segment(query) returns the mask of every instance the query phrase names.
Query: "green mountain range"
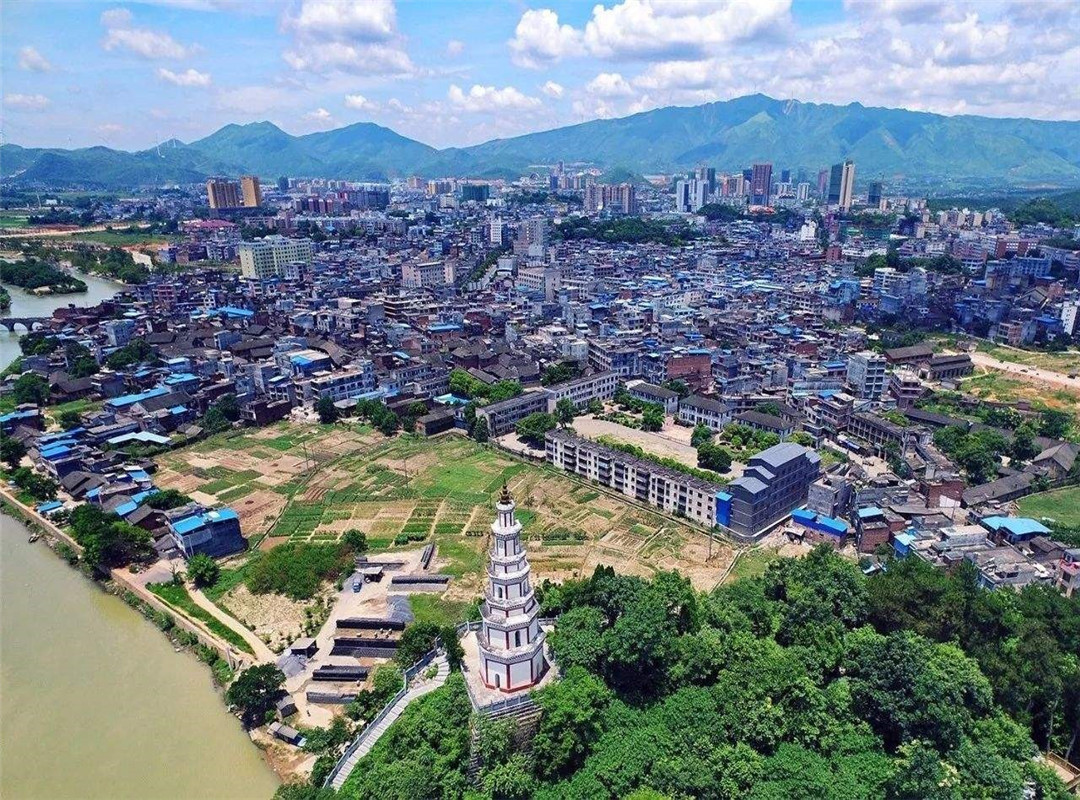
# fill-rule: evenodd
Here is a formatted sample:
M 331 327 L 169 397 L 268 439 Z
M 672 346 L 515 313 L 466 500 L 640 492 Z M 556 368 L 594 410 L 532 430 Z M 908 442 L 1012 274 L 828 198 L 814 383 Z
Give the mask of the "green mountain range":
M 279 175 L 377 180 L 413 174 L 432 176 L 514 177 L 559 161 L 591 164 L 606 170 L 643 174 L 684 171 L 704 162 L 724 172 L 746 168 L 753 162 L 771 161 L 776 168 L 805 169 L 813 181 L 818 169 L 846 158 L 855 159 L 859 179 L 907 180 L 933 185 L 983 184 L 1080 186 L 1080 121 L 1048 121 L 941 115 L 907 110 L 805 103 L 754 95 L 691 107 L 668 107 L 616 119 L 599 120 L 460 148 L 436 149 L 369 122 L 328 131 L 294 137 L 269 122 L 227 126 L 189 145 L 173 139 L 146 151 L 128 152 L 99 147 L 72 150 L 0 146 L 0 176 L 11 185 L 116 189 L 142 185 L 196 182 L 210 175 L 252 173 L 273 179 Z

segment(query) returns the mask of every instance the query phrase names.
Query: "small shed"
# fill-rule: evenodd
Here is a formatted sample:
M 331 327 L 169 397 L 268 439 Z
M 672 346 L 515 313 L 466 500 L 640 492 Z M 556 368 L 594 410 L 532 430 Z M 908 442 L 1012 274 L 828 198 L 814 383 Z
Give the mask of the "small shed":
M 358 573 L 362 578 L 365 583 L 370 582 L 380 582 L 384 573 L 384 569 L 382 565 L 367 565 L 359 567 Z
M 314 656 L 317 652 L 318 648 L 316 640 L 310 637 L 302 637 L 294 641 L 290 647 L 290 652 L 294 655 L 304 656 L 309 658 Z
M 268 726 L 268 732 L 276 738 L 289 744 L 294 746 L 301 747 L 304 743 L 305 739 L 299 731 L 287 725 L 275 721 Z
M 287 694 L 276 702 L 276 708 L 281 718 L 283 719 L 296 713 L 298 709 L 291 695 Z

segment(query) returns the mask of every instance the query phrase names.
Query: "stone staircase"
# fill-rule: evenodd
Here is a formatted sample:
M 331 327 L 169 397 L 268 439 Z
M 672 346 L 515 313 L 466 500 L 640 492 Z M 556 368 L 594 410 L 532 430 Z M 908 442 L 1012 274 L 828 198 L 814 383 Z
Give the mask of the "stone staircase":
M 519 746 L 523 746 L 535 736 L 542 710 L 531 698 L 528 702 L 510 707 L 497 707 L 493 709 L 478 708 L 478 714 L 492 721 L 512 719 L 516 726 L 514 737 Z M 470 755 L 467 771 L 468 780 L 476 786 L 481 766 L 479 755 L 479 726 L 474 725 L 471 732 L 470 745 Z
M 449 664 L 444 654 L 441 654 L 431 663 L 437 667 L 435 675 L 429 679 L 419 678 L 412 682 L 408 688 L 397 695 L 392 703 L 388 704 L 378 716 L 363 729 L 350 748 L 329 784 L 333 789 L 338 790 L 342 787 L 356 765 L 373 747 L 390 726 L 397 720 L 412 701 L 444 685 L 450 673 Z

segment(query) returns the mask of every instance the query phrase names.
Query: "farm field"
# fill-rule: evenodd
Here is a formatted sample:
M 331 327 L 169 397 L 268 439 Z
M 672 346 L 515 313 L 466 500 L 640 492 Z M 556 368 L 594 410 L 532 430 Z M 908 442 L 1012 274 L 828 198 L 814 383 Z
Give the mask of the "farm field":
M 493 502 L 505 481 L 516 499 L 536 579 L 560 580 L 590 573 L 599 563 L 615 567 L 618 571 L 648 576 L 660 569 L 679 569 L 701 590 L 714 586 L 734 556 L 731 544 L 714 540 L 710 560 L 708 537 L 697 528 L 598 491 L 550 468 L 522 463 L 500 452 L 454 434 L 427 440 L 411 436 L 388 438 L 364 426 L 324 426 L 284 422 L 264 429 L 226 433 L 160 457 L 156 482 L 160 487 L 178 489 L 204 502 L 228 504 L 238 513 L 244 534 L 264 549 L 283 542 L 336 542 L 346 530 L 364 530 L 373 553 L 417 548 L 417 543 L 434 541 L 438 545 L 435 569 L 455 576 L 443 600 L 447 604 L 468 604 L 482 588 L 487 531 L 494 518 Z M 438 618 L 441 610 L 425 607 L 422 615 Z
M 1080 527 L 1080 487 L 1074 486 L 1026 496 L 1017 501 L 1018 511 L 1021 515 L 1037 519 L 1047 517 L 1065 525 Z

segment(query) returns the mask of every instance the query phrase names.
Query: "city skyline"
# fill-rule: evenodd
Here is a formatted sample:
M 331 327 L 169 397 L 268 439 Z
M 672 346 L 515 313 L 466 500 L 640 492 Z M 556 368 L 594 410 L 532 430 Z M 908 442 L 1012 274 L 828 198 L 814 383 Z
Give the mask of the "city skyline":
M 460 5 L 378 2 L 351 5 L 329 2 L 247 4 L 210 0 L 168 0 L 150 3 L 23 3 L 6 5 L 2 60 L 6 89 L 3 106 L 2 140 L 27 146 L 145 148 L 173 137 L 192 142 L 228 123 L 267 120 L 296 135 L 369 120 L 436 147 L 458 146 L 672 105 L 693 105 L 758 92 L 782 99 L 908 108 L 947 114 L 1064 119 L 1080 102 L 1074 66 L 1080 59 L 1076 6 L 1067 3 L 951 4 L 920 2 L 803 2 L 658 4 L 637 0 L 594 6 L 566 3 Z M 121 94 L 129 98 L 122 113 L 113 100 Z

